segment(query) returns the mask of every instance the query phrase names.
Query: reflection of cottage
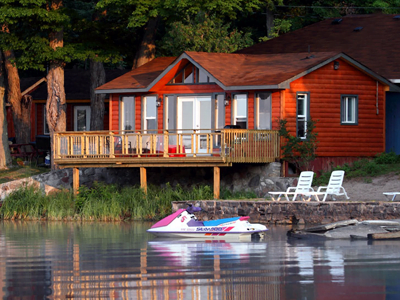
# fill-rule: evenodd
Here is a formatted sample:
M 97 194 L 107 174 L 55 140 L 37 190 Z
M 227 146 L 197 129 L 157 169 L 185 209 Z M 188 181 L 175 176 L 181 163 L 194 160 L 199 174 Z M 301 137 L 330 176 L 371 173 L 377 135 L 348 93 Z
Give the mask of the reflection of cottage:
M 374 14 L 367 15 L 351 15 L 334 19 L 328 19 L 270 40 L 239 51 L 243 54 L 271 54 L 292 53 L 308 51 L 317 52 L 331 51 L 344 52 L 368 68 L 387 79 L 394 84 L 400 86 L 400 15 Z M 377 114 L 386 114 L 386 122 L 384 130 L 381 134 L 385 135 L 386 151 L 393 150 L 400 155 L 400 94 L 391 89 L 386 92 L 386 104 L 371 108 L 376 110 Z M 381 130 L 379 126 L 373 129 L 375 133 Z M 357 140 L 365 139 L 363 135 L 358 135 Z M 355 86 L 358 78 L 352 78 Z
M 89 70 L 70 69 L 66 69 L 64 74 L 65 84 L 65 88 L 67 103 L 67 131 L 75 131 L 90 130 L 90 74 Z M 21 89 L 23 97 L 31 97 L 32 102 L 31 125 L 31 140 L 34 142 L 36 135 L 50 134 L 49 133 L 45 116 L 45 106 L 47 98 L 47 87 L 45 78 L 34 77 L 28 78 L 21 78 Z M 8 137 L 14 137 L 15 135 L 12 117 L 11 106 L 7 108 L 8 131 Z M 107 80 L 111 80 L 125 73 L 127 71 L 119 70 L 106 70 Z M 105 108 L 104 125 L 104 129 L 108 129 L 108 105 L 106 104 Z M 106 98 L 106 103 L 109 101 Z

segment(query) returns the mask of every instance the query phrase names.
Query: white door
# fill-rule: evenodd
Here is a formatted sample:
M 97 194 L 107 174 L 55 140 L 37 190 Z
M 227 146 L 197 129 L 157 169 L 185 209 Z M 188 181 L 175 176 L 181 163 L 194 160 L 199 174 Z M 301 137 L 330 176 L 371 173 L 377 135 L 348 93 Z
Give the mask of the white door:
M 191 152 L 204 153 L 207 151 L 207 137 L 204 133 L 210 133 L 212 125 L 211 120 L 211 96 L 199 96 L 197 97 L 178 97 L 178 132 L 185 134 L 183 137 L 183 144 L 184 144 L 186 153 L 193 153 Z M 192 134 L 195 130 L 196 133 L 195 138 L 192 145 Z
M 75 106 L 74 109 L 74 131 L 89 131 L 90 129 L 90 106 Z

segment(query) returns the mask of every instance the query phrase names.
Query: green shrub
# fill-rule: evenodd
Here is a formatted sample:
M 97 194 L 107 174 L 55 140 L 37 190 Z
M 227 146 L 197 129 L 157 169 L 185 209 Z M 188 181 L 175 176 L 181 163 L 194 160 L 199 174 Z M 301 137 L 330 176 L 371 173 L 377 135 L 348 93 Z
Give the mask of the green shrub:
M 395 154 L 394 152 L 391 152 L 387 153 L 382 153 L 378 154 L 374 160 L 377 164 L 393 164 L 400 163 L 400 156 Z

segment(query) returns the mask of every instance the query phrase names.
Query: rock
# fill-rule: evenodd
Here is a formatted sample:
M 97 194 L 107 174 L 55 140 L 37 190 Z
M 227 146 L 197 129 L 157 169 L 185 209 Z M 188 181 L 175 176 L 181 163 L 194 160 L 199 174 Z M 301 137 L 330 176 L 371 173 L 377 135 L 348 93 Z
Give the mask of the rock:
M 370 240 L 374 240 L 391 239 L 400 239 L 400 232 L 384 232 L 382 233 L 378 233 L 368 234 L 368 239 Z
M 361 223 L 366 225 L 370 225 L 387 226 L 400 226 L 400 223 L 396 221 L 378 220 L 366 220 L 361 222 Z
M 325 231 L 345 226 L 354 225 L 358 224 L 358 221 L 356 220 L 346 220 L 344 221 L 340 221 L 328 224 L 316 226 L 309 228 L 305 229 L 305 231 L 310 232 L 318 232 Z
M 257 175 L 253 177 L 248 184 L 249 187 L 256 187 L 260 185 L 260 177 L 261 176 Z

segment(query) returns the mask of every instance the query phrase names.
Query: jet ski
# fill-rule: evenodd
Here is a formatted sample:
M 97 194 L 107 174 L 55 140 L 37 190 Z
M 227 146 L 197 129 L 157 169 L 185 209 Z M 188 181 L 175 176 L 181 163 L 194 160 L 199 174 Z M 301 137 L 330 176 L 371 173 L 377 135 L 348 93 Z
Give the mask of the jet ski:
M 146 231 L 160 237 L 175 237 L 198 238 L 200 237 L 209 238 L 233 237 L 256 236 L 262 237 L 268 229 L 263 224 L 253 224 L 249 223 L 249 216 L 237 217 L 206 221 L 199 221 L 194 213 L 202 210 L 200 207 L 196 207 L 189 205 L 187 209 L 180 209 L 174 213 L 164 218 L 152 226 L 152 227 Z

